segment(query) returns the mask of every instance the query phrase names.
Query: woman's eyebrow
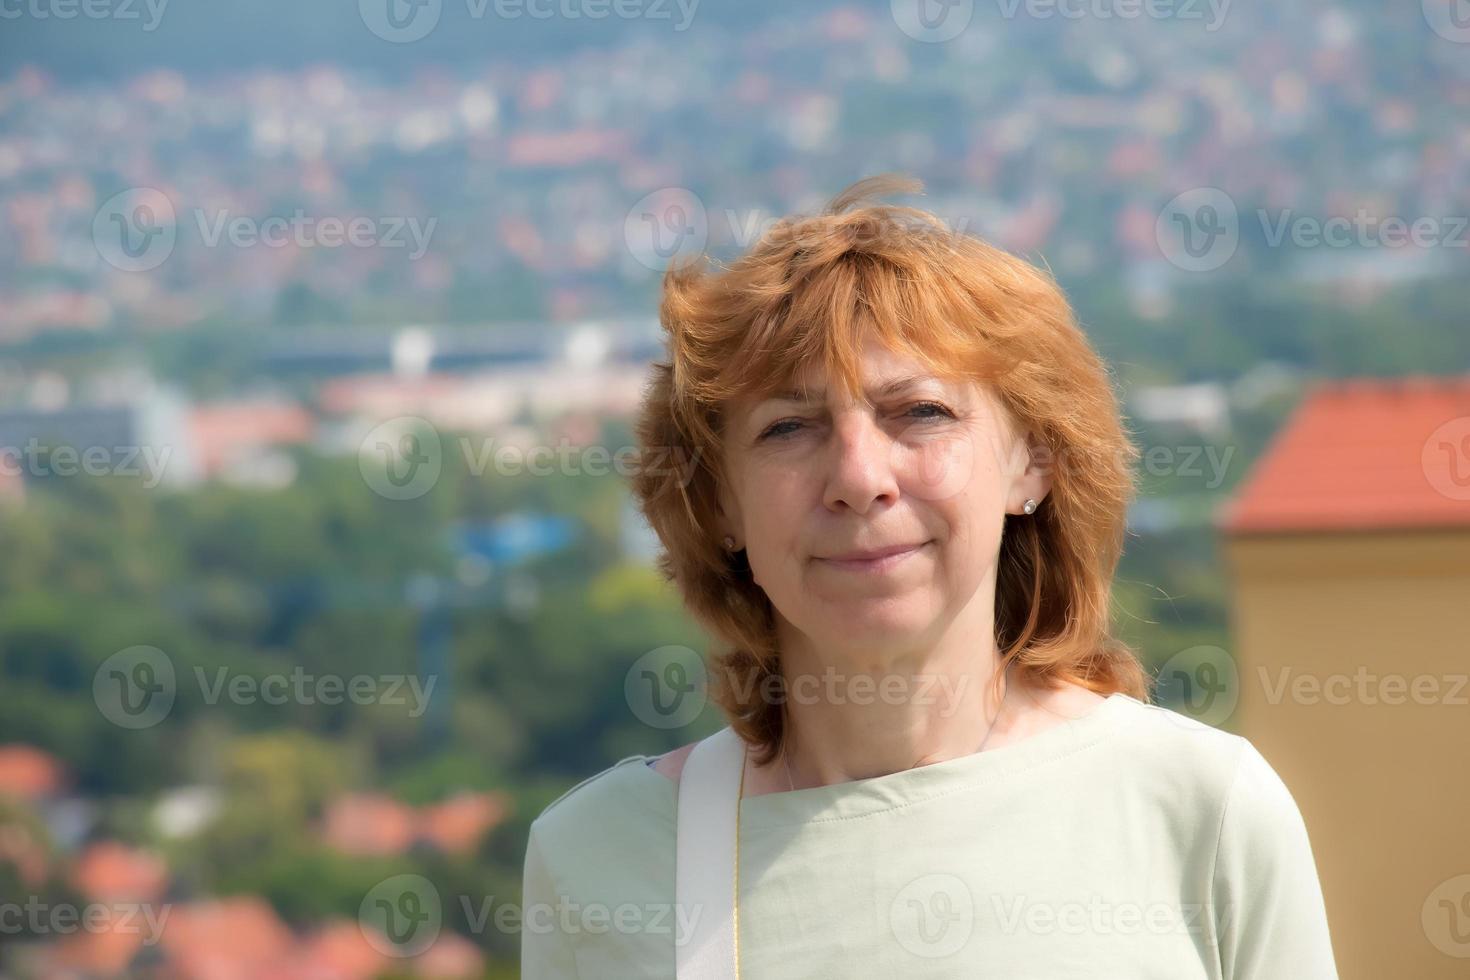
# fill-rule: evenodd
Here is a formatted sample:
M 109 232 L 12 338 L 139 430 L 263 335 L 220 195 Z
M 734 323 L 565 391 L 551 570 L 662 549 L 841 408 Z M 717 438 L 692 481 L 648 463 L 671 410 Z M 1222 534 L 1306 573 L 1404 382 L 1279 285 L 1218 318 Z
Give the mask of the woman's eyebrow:
M 920 374 L 900 376 L 868 389 L 865 393 L 869 400 L 875 400 L 899 394 L 937 380 L 933 376 Z M 809 389 L 804 392 L 796 389 L 787 389 L 773 393 L 765 400 L 801 403 L 821 402 L 825 400 L 825 389 Z

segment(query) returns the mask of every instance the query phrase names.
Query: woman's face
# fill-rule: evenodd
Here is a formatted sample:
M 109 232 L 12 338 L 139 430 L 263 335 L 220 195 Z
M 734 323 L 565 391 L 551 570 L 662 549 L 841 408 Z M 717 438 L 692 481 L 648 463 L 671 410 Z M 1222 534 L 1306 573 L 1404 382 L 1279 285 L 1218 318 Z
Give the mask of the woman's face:
M 732 406 L 725 435 L 727 481 L 721 492 L 721 530 L 744 548 L 755 578 L 781 616 L 820 648 L 858 644 L 869 650 L 907 648 L 936 639 L 944 625 L 967 611 L 993 622 L 994 572 L 1006 513 L 1020 514 L 1027 498 L 1043 499 L 1051 481 L 1032 461 L 1028 444 L 989 389 L 977 383 L 933 378 L 912 355 L 893 352 L 870 339 L 862 357 L 864 400 L 846 401 L 820 377 L 809 378 L 811 402 L 798 401 L 795 392 L 763 401 L 743 400 Z

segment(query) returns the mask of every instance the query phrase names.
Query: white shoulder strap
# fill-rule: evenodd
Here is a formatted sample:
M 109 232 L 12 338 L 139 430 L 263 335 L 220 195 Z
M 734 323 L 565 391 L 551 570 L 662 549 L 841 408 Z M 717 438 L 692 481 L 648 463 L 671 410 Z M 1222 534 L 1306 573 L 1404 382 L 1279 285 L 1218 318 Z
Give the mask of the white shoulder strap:
M 735 838 L 738 825 L 739 793 L 747 746 L 729 726 L 700 741 L 688 756 L 679 777 L 677 807 L 675 902 L 679 917 L 691 922 L 689 937 L 675 946 L 677 980 L 736 980 L 734 956 Z

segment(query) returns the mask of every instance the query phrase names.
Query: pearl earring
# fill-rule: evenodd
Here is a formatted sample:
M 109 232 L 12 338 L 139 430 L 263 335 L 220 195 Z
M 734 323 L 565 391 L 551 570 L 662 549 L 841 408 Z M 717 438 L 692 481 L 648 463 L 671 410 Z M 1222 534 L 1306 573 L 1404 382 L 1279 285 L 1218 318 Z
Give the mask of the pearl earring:
M 1036 500 L 1033 498 L 1028 498 L 1023 505 L 1024 514 L 1030 515 L 1034 513 L 1038 505 Z
M 731 535 L 725 535 L 722 540 L 722 543 L 726 550 L 732 551 L 735 550 L 736 541 Z

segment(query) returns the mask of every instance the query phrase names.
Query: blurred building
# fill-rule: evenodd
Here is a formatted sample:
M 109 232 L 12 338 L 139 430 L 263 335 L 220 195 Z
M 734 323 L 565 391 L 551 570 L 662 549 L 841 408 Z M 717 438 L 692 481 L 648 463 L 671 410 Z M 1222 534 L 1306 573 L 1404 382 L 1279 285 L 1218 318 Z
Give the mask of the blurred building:
M 1139 387 L 1133 391 L 1129 400 L 1129 406 L 1134 416 L 1149 423 L 1189 429 L 1211 438 L 1224 438 L 1230 431 L 1229 401 L 1225 386 L 1216 381 L 1183 385 L 1156 385 Z
M 328 423 L 319 444 L 328 451 L 357 447 L 367 429 L 383 421 L 403 417 L 421 417 L 442 431 L 509 433 L 518 421 L 555 419 L 576 412 L 588 418 L 627 418 L 636 411 L 647 379 L 648 360 L 661 352 L 652 321 L 635 320 L 584 323 L 562 328 L 543 326 L 484 330 L 407 328 L 390 335 L 342 337 L 341 330 L 311 342 L 295 340 L 272 356 L 286 367 L 318 375 L 317 407 Z M 570 442 L 592 441 L 595 432 L 580 440 L 567 433 Z M 360 368 L 380 367 L 384 370 L 345 370 L 348 366 Z
M 1392 976 L 1449 980 L 1470 974 L 1470 695 L 1470 629 L 1470 377 L 1339 382 L 1309 392 L 1219 519 L 1234 584 L 1233 629 L 1239 698 L 1231 727 L 1254 743 L 1285 780 L 1306 819 L 1323 887 L 1342 980 L 1372 980 Z
M 294 478 L 294 464 L 276 447 L 309 444 L 314 439 L 316 425 L 313 416 L 298 403 L 277 399 L 247 399 L 207 403 L 195 406 L 188 416 L 188 430 L 200 474 L 203 479 L 222 477 L 232 482 L 271 486 L 285 485 Z
M 13 498 L 16 475 L 25 482 L 82 475 L 131 477 L 150 487 L 161 485 L 179 489 L 196 484 L 199 476 L 189 431 L 189 403 L 182 391 L 144 376 L 131 380 L 130 389 L 118 392 L 103 384 L 100 398 L 74 399 L 65 388 L 54 397 L 34 398 L 30 404 L 0 408 L 0 470 L 5 470 Z

